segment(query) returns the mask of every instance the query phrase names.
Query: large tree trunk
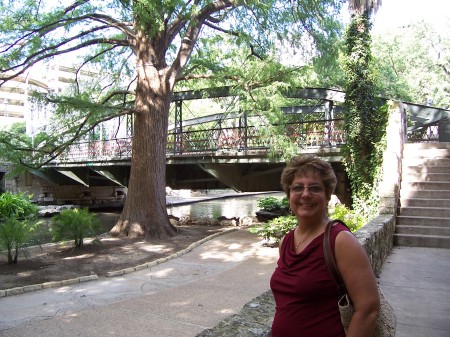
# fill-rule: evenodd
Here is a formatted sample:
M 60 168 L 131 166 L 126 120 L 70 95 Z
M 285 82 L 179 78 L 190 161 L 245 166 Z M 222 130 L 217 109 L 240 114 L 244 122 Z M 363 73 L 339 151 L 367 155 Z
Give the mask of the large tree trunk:
M 141 236 L 162 238 L 173 236 L 176 232 L 170 223 L 167 213 L 165 192 L 166 182 L 165 174 L 166 170 L 166 154 L 167 120 L 164 102 L 155 105 L 154 100 L 163 101 L 160 96 L 155 96 L 152 103 L 146 102 L 152 107 L 151 111 L 139 112 L 135 117 L 132 150 L 131 172 L 128 187 L 128 192 L 123 211 L 117 223 L 111 232 L 117 234 L 133 237 Z
M 158 69 L 153 62 L 152 64 L 141 60 L 151 59 L 151 47 L 143 44 L 138 50 L 145 55 L 138 55 L 138 79 L 136 91 L 135 115 L 132 148 L 131 170 L 126 201 L 121 216 L 110 233 L 130 237 L 136 237 L 140 236 L 156 238 L 166 238 L 176 234 L 176 229 L 171 225 L 167 214 L 165 189 L 166 185 L 166 152 L 168 117 L 171 95 L 171 87 L 163 71 Z

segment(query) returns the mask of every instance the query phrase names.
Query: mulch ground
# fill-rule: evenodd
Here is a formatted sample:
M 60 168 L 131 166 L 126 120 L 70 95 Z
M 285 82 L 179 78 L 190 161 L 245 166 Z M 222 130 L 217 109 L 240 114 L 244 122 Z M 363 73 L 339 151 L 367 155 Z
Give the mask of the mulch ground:
M 29 248 L 20 256 L 17 264 L 8 264 L 5 254 L 0 256 L 0 289 L 6 289 L 47 282 L 65 280 L 95 274 L 100 277 L 105 276 L 107 272 L 114 271 L 135 266 L 168 256 L 186 248 L 191 244 L 215 233 L 225 230 L 228 227 L 220 226 L 190 225 L 178 226 L 179 231 L 178 235 L 166 240 L 153 239 L 149 240 L 120 238 L 112 237 L 107 234 L 102 235 L 98 240 L 87 240 L 82 248 L 75 249 L 72 243 L 60 244 L 50 244 Z

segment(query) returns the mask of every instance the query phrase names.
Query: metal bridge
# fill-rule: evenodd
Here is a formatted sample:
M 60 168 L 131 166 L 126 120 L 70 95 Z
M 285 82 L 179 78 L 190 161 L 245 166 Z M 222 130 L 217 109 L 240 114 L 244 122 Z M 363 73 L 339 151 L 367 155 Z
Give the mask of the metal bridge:
M 185 101 L 198 99 L 230 96 L 228 88 L 221 88 L 215 91 L 189 91 L 174 94 L 175 121 L 168 131 L 167 148 L 167 185 L 173 188 L 205 189 L 222 188 L 231 188 L 241 191 L 255 191 L 280 190 L 279 178 L 280 173 L 285 164 L 282 160 L 273 159 L 269 154 L 276 146 L 281 134 L 284 142 L 288 142 L 297 147 L 299 153 L 314 153 L 330 161 L 338 174 L 345 182 L 345 176 L 341 163 L 340 150 L 345 141 L 343 126 L 343 111 L 341 105 L 344 101 L 344 93 L 338 90 L 315 88 L 308 88 L 285 94 L 287 97 L 304 101 L 314 101 L 314 105 L 302 106 L 296 105 L 283 108 L 285 122 L 281 125 L 272 124 L 264 114 L 241 112 L 213 114 L 207 116 L 183 120 L 183 107 Z M 132 137 L 82 142 L 72 145 L 65 154 L 35 174 L 62 185 L 81 184 L 87 187 L 108 185 L 127 186 L 131 159 L 131 147 Z M 409 130 L 409 140 L 414 141 L 439 141 L 448 136 L 448 132 L 438 132 L 446 128 L 450 111 L 405 102 L 412 124 Z M 284 132 L 270 133 L 274 128 Z

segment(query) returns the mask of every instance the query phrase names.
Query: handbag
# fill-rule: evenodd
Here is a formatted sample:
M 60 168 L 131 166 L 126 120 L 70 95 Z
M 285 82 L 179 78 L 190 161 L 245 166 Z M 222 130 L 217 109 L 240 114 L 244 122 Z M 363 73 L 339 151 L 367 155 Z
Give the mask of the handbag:
M 338 298 L 338 305 L 342 323 L 346 334 L 353 314 L 353 306 L 342 278 L 338 270 L 331 250 L 330 241 L 330 236 L 331 228 L 335 223 L 339 222 L 345 225 L 342 221 L 334 220 L 328 223 L 324 233 L 323 246 L 324 254 L 326 263 L 335 283 L 337 285 L 339 297 Z M 376 322 L 376 326 L 374 332 L 373 337 L 391 337 L 395 336 L 396 330 L 396 317 L 393 309 L 385 297 L 377 283 L 380 300 L 380 312 Z

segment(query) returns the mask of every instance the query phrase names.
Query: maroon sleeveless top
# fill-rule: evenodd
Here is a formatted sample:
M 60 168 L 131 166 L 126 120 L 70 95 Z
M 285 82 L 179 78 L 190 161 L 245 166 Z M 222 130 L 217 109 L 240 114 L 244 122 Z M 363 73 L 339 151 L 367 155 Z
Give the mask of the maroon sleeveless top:
M 270 281 L 270 285 L 275 298 L 276 308 L 272 329 L 272 337 L 345 337 L 345 333 L 340 320 L 340 316 L 337 304 L 338 295 L 337 288 L 327 267 L 323 252 L 323 233 L 317 237 L 299 254 L 295 254 L 294 233 L 293 229 L 285 237 L 282 243 L 279 260 Z M 344 225 L 338 223 L 332 227 L 330 235 L 331 249 L 334 255 L 334 245 L 337 234 L 341 231 L 348 230 Z

